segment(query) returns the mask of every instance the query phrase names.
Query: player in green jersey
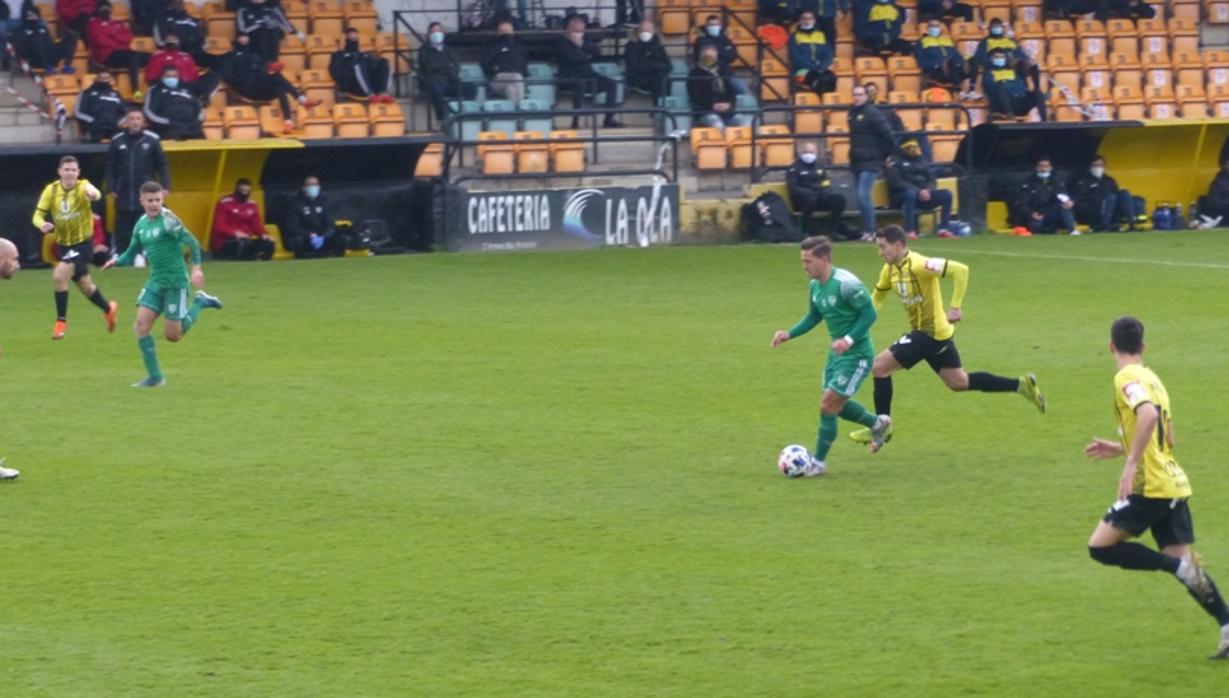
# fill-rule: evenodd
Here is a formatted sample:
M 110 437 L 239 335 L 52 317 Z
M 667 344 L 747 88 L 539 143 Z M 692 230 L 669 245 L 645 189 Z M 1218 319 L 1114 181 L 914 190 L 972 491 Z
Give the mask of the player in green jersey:
M 134 384 L 133 387 L 157 387 L 165 384 L 158 362 L 153 338 L 150 334 L 154 320 L 164 314 L 164 337 L 171 342 L 178 342 L 195 323 L 203 308 L 222 309 L 222 301 L 202 291 L 204 276 L 201 266 L 201 249 L 196 239 L 183 225 L 174 213 L 163 207 L 164 190 L 157 182 L 145 182 L 141 188 L 141 203 L 145 213 L 135 225 L 130 245 L 119 257 L 110 259 L 103 268 L 131 265 L 139 253 L 145 253 L 150 269 L 149 277 L 138 298 L 138 311 L 135 327 L 139 346 L 148 374 L 146 379 Z M 189 248 L 192 261 L 190 276 L 184 260 L 183 247 Z M 188 302 L 189 281 L 198 289 L 191 303 Z
M 890 417 L 883 415 L 878 417 L 852 398 L 868 375 L 875 355 L 869 333 L 877 315 L 869 293 L 859 279 L 851 272 L 833 266 L 831 257 L 832 247 L 825 236 L 813 236 L 801 241 L 801 258 L 803 266 L 810 279 L 808 313 L 790 330 L 779 330 L 773 336 L 771 346 L 775 347 L 810 331 L 822 321 L 827 321 L 831 342 L 823 377 L 820 425 L 810 467 L 804 476 L 820 475 L 826 472 L 826 456 L 837 435 L 837 417 L 868 427 L 881 447 L 891 422 Z

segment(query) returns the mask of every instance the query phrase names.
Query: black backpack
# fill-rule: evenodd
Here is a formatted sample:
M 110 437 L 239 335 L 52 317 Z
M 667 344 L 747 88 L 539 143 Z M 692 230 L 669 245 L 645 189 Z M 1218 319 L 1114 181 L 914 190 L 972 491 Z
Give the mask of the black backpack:
M 801 235 L 793 222 L 790 207 L 780 195 L 774 192 L 766 192 L 750 203 L 743 206 L 741 212 L 743 236 L 747 239 L 771 243 L 790 242 L 797 242 L 801 240 Z

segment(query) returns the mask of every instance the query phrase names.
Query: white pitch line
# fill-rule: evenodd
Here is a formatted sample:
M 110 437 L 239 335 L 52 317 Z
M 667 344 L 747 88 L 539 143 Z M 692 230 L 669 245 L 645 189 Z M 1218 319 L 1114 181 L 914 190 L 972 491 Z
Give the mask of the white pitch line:
M 1071 255 L 1031 254 L 998 251 L 978 250 L 961 250 L 954 256 L 962 256 L 968 254 L 977 254 L 993 256 L 1035 259 L 1046 259 L 1127 264 L 1156 265 L 1178 267 L 1186 267 L 1229 270 L 1229 264 L 1224 264 L 1147 259 L 1140 259 Z M 950 250 L 943 250 L 942 254 L 949 254 Z

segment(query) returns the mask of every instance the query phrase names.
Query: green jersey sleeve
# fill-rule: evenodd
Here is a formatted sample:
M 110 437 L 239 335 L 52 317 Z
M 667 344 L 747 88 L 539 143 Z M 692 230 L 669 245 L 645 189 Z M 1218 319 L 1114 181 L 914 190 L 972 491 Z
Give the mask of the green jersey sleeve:
M 200 265 L 202 262 L 202 252 L 198 241 L 192 233 L 184 226 L 180 220 L 176 217 L 173 224 L 175 227 L 174 231 L 178 236 L 181 243 L 189 248 L 192 265 Z
M 138 255 L 142 253 L 143 249 L 142 239 L 140 233 L 140 223 L 138 223 L 132 237 L 128 248 L 117 258 L 116 263 L 119 266 L 131 266 Z
M 848 335 L 855 340 L 867 336 L 871 326 L 877 318 L 877 311 L 870 295 L 864 285 L 856 279 L 842 280 L 840 291 L 842 297 L 850 307 L 859 312 L 850 329 Z
M 816 285 L 813 280 L 808 289 L 808 312 L 797 324 L 788 331 L 791 340 L 812 330 L 822 322 L 823 316 L 815 305 L 814 300 L 814 294 Z

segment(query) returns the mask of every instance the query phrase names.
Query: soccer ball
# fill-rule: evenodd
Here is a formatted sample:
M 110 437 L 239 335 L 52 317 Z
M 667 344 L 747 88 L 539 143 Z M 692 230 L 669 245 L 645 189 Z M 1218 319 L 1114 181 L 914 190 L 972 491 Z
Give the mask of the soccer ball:
M 802 477 L 810 465 L 811 457 L 806 448 L 800 445 L 789 445 L 781 453 L 778 460 L 778 466 L 781 473 L 785 476 L 791 478 Z

